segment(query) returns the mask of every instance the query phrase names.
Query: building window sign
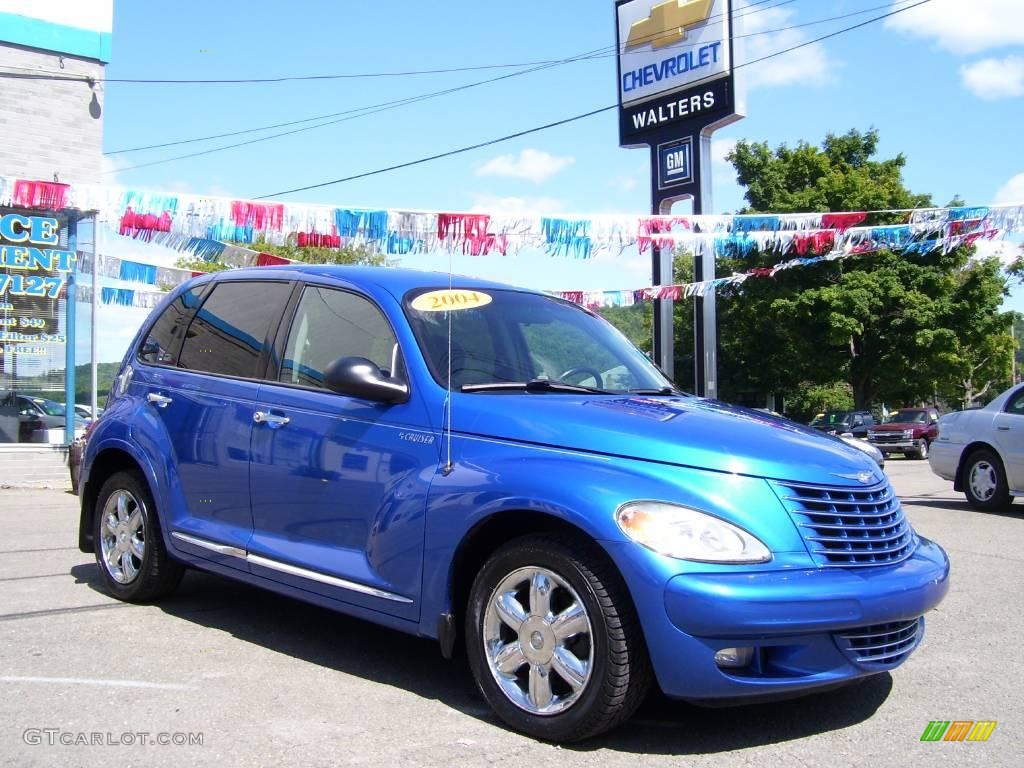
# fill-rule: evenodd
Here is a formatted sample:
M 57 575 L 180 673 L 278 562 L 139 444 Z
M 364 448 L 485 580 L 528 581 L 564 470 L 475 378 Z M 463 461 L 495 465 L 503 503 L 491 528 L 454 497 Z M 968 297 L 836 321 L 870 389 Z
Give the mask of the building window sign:
M 15 389 L 24 374 L 45 375 L 51 361 L 61 361 L 66 337 L 61 331 L 62 297 L 69 273 L 74 269 L 75 252 L 59 248 L 61 223 L 57 218 L 29 216 L 18 213 L 3 213 L 0 217 L 0 388 L 7 384 Z M 24 365 L 25 358 L 44 358 L 34 365 Z
M 692 136 L 687 138 L 658 145 L 658 183 L 659 189 L 664 189 L 679 185 L 688 184 L 694 180 L 693 165 L 693 147 Z
M 728 74 L 731 68 L 729 38 L 729 0 L 670 0 L 659 2 L 648 0 L 630 0 L 617 6 L 620 47 L 619 53 L 620 103 L 625 104 L 647 99 Z

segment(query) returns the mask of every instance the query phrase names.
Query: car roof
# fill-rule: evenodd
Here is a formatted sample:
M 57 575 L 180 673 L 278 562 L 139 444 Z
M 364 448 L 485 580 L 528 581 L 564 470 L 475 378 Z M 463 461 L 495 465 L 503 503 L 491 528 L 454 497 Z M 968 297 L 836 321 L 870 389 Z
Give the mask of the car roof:
M 410 290 L 418 288 L 447 288 L 450 281 L 453 288 L 501 289 L 523 291 L 529 290 L 506 284 L 468 276 L 456 275 L 443 271 L 432 271 L 374 266 L 330 265 L 314 265 L 310 264 L 234 269 L 216 273 L 214 280 L 243 278 L 279 279 L 287 275 L 294 279 L 308 276 L 332 278 L 357 284 L 372 284 L 400 297 Z

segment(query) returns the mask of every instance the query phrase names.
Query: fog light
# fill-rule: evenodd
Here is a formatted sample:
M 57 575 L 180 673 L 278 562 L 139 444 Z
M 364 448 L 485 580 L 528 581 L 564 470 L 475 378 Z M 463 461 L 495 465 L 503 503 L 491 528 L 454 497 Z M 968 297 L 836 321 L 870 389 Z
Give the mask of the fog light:
M 720 650 L 716 653 L 714 658 L 716 665 L 722 668 L 741 668 L 749 665 L 753 656 L 753 648 L 749 647 L 742 647 L 738 648 L 727 648 Z

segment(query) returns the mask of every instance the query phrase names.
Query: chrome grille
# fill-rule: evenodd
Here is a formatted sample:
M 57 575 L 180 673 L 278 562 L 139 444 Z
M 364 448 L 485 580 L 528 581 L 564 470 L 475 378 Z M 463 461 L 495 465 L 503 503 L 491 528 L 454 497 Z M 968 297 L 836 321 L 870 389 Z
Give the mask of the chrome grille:
M 912 438 L 904 437 L 903 432 L 888 432 L 886 433 L 875 433 L 870 435 L 870 441 L 877 444 L 882 443 L 892 443 L 903 442 Z
M 895 622 L 858 628 L 834 634 L 834 638 L 838 646 L 849 659 L 857 664 L 885 667 L 892 667 L 898 665 L 914 650 L 922 636 L 922 619 L 918 618 L 909 621 Z
M 867 487 L 823 486 L 796 483 L 774 482 L 775 490 L 798 527 L 811 555 L 819 565 L 850 567 L 886 565 L 902 561 L 912 554 L 916 544 L 914 533 L 890 484 L 884 481 Z

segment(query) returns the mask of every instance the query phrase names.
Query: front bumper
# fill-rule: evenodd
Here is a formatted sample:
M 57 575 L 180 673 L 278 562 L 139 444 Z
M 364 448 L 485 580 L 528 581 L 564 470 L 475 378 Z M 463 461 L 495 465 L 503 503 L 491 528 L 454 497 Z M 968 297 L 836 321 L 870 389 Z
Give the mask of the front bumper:
M 726 570 L 675 575 L 657 589 L 636 588 L 636 578 L 649 582 L 654 573 L 644 567 L 622 569 L 636 601 L 658 683 L 667 696 L 692 700 L 740 700 L 832 686 L 897 667 L 915 648 L 923 635 L 923 615 L 942 600 L 948 589 L 949 562 L 942 548 L 923 538 L 913 556 L 892 566 L 856 568 L 794 568 L 763 572 Z M 900 654 L 881 660 L 864 661 L 844 636 L 878 636 L 879 644 L 897 638 L 907 638 Z M 754 648 L 752 662 L 743 669 L 721 669 L 713 659 L 719 650 L 736 647 Z M 634 559 L 624 551 L 612 552 L 617 562 Z

